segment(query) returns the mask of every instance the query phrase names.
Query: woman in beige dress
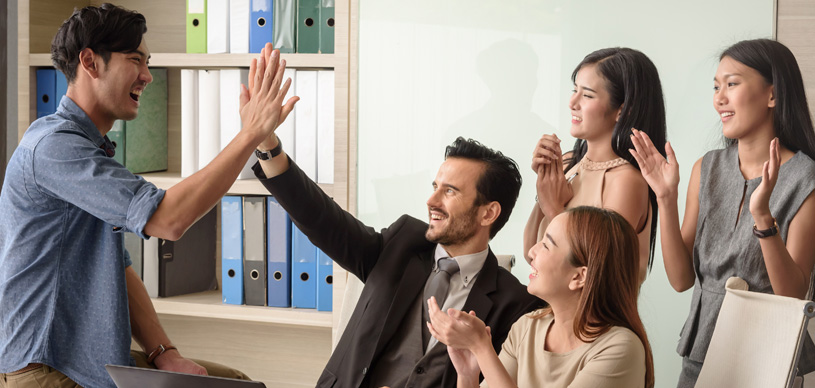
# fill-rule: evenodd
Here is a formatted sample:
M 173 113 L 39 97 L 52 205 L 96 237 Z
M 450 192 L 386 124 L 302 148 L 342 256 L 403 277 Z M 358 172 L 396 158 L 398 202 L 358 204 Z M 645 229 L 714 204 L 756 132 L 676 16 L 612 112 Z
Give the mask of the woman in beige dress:
M 606 48 L 589 53 L 572 73 L 574 88 L 568 104 L 572 116 L 570 134 L 577 139 L 573 149 L 568 154 L 562 155 L 559 138 L 553 134 L 545 134 L 534 147 L 532 169 L 537 173 L 536 188 L 536 204 L 524 229 L 524 251 L 528 262 L 532 259 L 525 253 L 538 241 L 549 222 L 567 208 L 583 205 L 612 209 L 619 213 L 636 229 L 640 244 L 640 282 L 644 281 L 646 273 L 653 259 L 653 249 L 656 233 L 657 202 L 655 196 L 641 175 L 636 160 L 627 150 L 633 147 L 630 137 L 633 127 L 645 132 L 654 140 L 654 144 L 664 145 L 666 137 L 665 111 L 662 91 L 657 69 L 646 55 L 630 48 Z M 664 146 L 657 151 L 664 155 Z
M 491 345 L 489 328 L 472 312 L 468 314 L 454 309 L 442 312 L 432 297 L 428 302 L 430 317 L 429 332 L 446 346 L 458 374 L 458 388 L 479 387 L 479 372 L 485 377 L 481 387 L 557 387 L 585 388 L 654 387 L 653 359 L 650 347 L 637 307 L 639 269 L 634 258 L 638 256 L 639 245 L 635 231 L 623 217 L 615 212 L 581 205 L 553 218 L 543 237 L 530 251 L 532 271 L 528 288 L 529 293 L 549 302 L 550 307 L 524 315 L 513 325 L 498 356 Z

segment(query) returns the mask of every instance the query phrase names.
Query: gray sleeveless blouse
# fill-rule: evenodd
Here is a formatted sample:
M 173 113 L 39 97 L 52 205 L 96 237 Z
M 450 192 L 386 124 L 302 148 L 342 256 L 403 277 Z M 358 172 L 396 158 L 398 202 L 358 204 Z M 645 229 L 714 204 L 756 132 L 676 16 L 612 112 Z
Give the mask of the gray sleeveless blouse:
M 761 177 L 745 180 L 739 168 L 738 151 L 735 145 L 724 149 L 708 152 L 702 159 L 699 195 L 699 210 L 693 256 L 696 278 L 689 315 L 682 330 L 677 352 L 696 362 L 703 362 L 713 333 L 718 314 L 724 298 L 726 279 L 737 275 L 748 283 L 750 291 L 773 293 L 758 239 L 752 233 L 754 221 L 749 210 L 750 197 L 761 182 Z M 815 162 L 800 151 L 780 167 L 779 177 L 770 199 L 770 209 L 778 224 L 781 238 L 786 241 L 789 225 L 807 196 L 815 190 Z M 815 346 L 807 339 L 799 366 L 802 373 L 815 370 Z M 742 197 L 745 204 L 738 215 Z

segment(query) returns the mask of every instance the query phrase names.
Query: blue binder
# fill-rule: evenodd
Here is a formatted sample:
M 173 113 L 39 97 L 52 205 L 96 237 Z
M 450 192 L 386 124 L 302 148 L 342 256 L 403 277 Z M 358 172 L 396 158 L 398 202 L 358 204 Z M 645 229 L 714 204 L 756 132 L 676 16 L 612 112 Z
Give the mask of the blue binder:
M 273 42 L 273 29 L 274 25 L 272 0 L 251 0 L 249 27 L 249 53 L 260 53 L 267 42 Z
M 267 282 L 267 304 L 271 307 L 291 307 L 291 275 L 292 271 L 291 222 L 287 213 L 272 196 L 268 196 L 267 201 Z
M 317 263 L 317 254 L 318 250 L 296 226 L 292 223 L 292 306 L 296 308 L 316 308 L 317 296 L 316 297 L 317 283 L 316 279 Z
M 38 69 L 36 73 L 37 108 L 37 118 L 39 118 L 55 113 L 56 109 L 56 69 Z
M 62 72 L 57 70 L 55 71 L 56 79 L 56 84 L 55 95 L 56 97 L 54 101 L 55 103 L 55 112 L 59 105 L 62 97 L 66 95 L 68 86 L 67 79 Z
M 317 285 L 317 311 L 332 311 L 333 299 L 333 260 L 326 254 L 320 250 L 318 250 Z
M 238 196 L 224 196 L 221 201 L 221 235 L 222 297 L 223 303 L 240 305 L 244 303 L 243 270 L 243 221 L 242 198 Z

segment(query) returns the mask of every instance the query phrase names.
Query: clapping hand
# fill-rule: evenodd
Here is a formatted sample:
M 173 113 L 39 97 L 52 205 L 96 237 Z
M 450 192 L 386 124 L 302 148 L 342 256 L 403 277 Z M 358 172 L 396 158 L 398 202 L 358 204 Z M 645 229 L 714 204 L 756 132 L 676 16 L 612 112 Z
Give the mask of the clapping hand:
M 774 138 L 770 144 L 770 159 L 764 163 L 762 171 L 762 178 L 761 182 L 751 196 L 749 202 L 749 209 L 754 219 L 758 223 L 760 219 L 767 219 L 772 217 L 769 206 L 769 202 L 772 192 L 777 181 L 781 163 L 778 138 Z M 769 222 L 765 229 L 770 227 L 773 223 Z
M 678 165 L 674 151 L 668 141 L 665 146 L 667 159 L 661 155 L 651 141 L 648 135 L 641 131 L 632 128 L 632 133 L 631 138 L 635 148 L 628 151 L 635 157 L 643 177 L 654 192 L 658 198 L 676 198 L 680 178 Z

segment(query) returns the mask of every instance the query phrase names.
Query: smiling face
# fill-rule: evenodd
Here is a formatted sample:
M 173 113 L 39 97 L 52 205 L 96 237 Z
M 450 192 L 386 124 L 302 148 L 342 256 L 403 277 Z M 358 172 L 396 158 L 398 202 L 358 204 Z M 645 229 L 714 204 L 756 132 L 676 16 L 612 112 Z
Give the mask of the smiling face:
M 483 228 L 478 221 L 480 206 L 475 205 L 477 197 L 477 190 L 476 185 L 485 168 L 483 163 L 472 160 L 452 157 L 447 159 L 441 166 L 433 183 L 433 192 L 427 202 L 429 214 L 429 226 L 425 236 L 429 241 L 446 246 L 462 245 L 475 236 Z
M 570 133 L 573 137 L 585 140 L 599 140 L 607 138 L 610 143 L 619 110 L 610 108 L 610 96 L 606 87 L 606 80 L 598 73 L 596 64 L 591 64 L 582 67 L 576 74 L 574 89 L 568 103 L 572 116 Z
M 580 279 L 580 273 L 587 267 L 575 267 L 570 263 L 571 250 L 566 233 L 568 222 L 569 213 L 562 213 L 554 218 L 548 226 L 543 238 L 530 249 L 529 255 L 532 259 L 530 264 L 532 268 L 527 289 L 529 293 L 551 303 L 572 297 L 579 293 L 582 286 L 578 287 L 578 282 L 574 279 Z
M 127 53 L 119 52 L 112 52 L 106 65 L 99 56 L 99 71 L 96 85 L 98 102 L 109 119 L 133 120 L 138 116 L 139 99 L 144 89 L 153 79 L 148 68 L 149 52 L 143 39 L 141 44 L 135 51 Z
M 724 136 L 731 139 L 738 139 L 754 132 L 757 128 L 768 127 L 772 128 L 773 122 L 772 109 L 775 105 L 773 86 L 767 82 L 757 71 L 729 57 L 725 56 L 720 62 L 714 80 L 714 89 L 713 104 L 722 121 Z

